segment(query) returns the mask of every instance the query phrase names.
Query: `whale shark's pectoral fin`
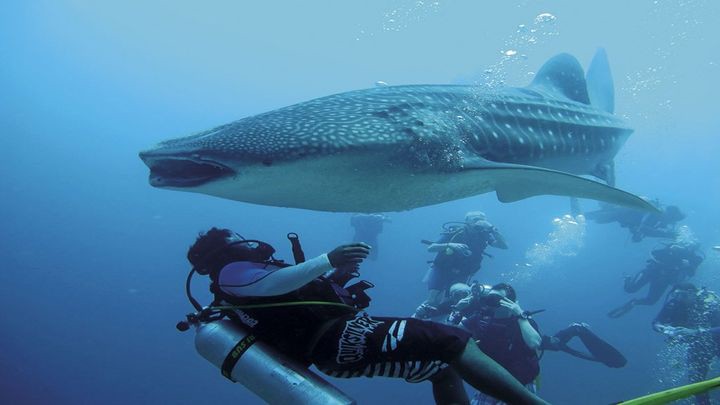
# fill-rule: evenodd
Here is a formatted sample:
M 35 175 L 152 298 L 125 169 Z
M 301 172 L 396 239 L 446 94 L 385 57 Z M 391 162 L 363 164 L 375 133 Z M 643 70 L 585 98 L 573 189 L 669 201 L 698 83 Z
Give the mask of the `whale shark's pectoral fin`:
M 472 159 L 464 163 L 464 170 L 482 170 L 494 187 L 499 201 L 504 202 L 513 202 L 534 196 L 543 195 L 559 195 L 598 200 L 642 210 L 657 211 L 655 207 L 636 195 L 586 178 L 563 172 L 539 167 L 490 162 L 483 159 Z

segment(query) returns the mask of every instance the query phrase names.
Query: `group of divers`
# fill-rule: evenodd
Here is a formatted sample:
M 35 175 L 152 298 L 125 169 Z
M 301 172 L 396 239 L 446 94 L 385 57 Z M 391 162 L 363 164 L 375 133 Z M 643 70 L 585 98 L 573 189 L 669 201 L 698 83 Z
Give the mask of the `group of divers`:
M 371 299 L 366 291 L 374 285 L 364 280 L 358 281 L 360 262 L 378 257 L 378 237 L 389 218 L 381 214 L 354 214 L 351 219 L 355 242 L 341 245 L 327 253 L 306 260 L 297 235 L 289 234 L 295 265 L 274 258 L 275 249 L 263 241 L 245 238 L 231 229 L 213 228 L 199 235 L 186 255 L 193 268 L 188 279 L 188 296 L 198 312 L 187 316 L 189 323 L 202 324 L 225 318 L 245 331 L 227 356 L 216 361 L 226 377 L 236 381 L 244 373 L 239 368 L 250 347 L 261 342 L 275 354 L 305 370 L 312 364 L 325 375 L 341 378 L 386 376 L 400 378 L 412 383 L 431 381 L 434 400 L 440 404 L 546 404 L 536 393 L 536 384 L 544 351 L 563 351 L 575 357 L 614 368 L 624 367 L 627 361 L 621 352 L 591 330 L 586 323 L 576 322 L 552 335 L 542 335 L 532 313 L 520 307 L 515 289 L 507 282 L 490 286 L 471 280 L 481 267 L 487 248 L 508 249 L 505 239 L 480 210 L 466 213 L 464 221 L 445 224 L 437 241 L 422 241 L 435 256 L 427 275 L 428 297 L 410 317 L 377 317 L 366 312 Z M 624 280 L 625 292 L 635 293 L 648 284 L 647 296 L 633 299 L 607 313 L 612 319 L 625 315 L 637 305 L 654 305 L 667 292 L 662 308 L 652 324 L 654 330 L 667 336 L 669 344 L 683 344 L 688 348 L 687 371 L 691 382 L 705 380 L 713 358 L 720 355 L 720 295 L 689 282 L 704 259 L 698 241 L 678 231 L 685 216 L 676 206 L 664 206 L 653 200 L 659 211 L 649 213 L 608 205 L 583 215 L 589 220 L 602 224 L 614 222 L 629 230 L 635 243 L 647 238 L 660 238 L 659 247 L 651 251 L 643 269 Z M 209 276 L 214 301 L 204 308 L 190 294 L 190 277 L 194 273 Z M 321 395 L 292 392 L 287 402 L 344 403 L 342 395 L 325 392 Z M 268 402 L 273 402 L 265 393 L 286 389 L 281 386 L 263 388 L 262 383 L 252 382 L 245 385 Z M 710 404 L 707 393 L 695 396 L 697 403 Z M 468 397 L 464 382 L 478 390 Z M 183 321 L 178 328 L 187 329 L 188 323 Z

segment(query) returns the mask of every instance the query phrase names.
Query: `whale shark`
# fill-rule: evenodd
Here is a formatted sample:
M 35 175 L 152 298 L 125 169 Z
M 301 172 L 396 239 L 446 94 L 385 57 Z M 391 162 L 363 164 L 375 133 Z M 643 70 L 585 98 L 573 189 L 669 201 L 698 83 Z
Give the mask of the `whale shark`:
M 586 198 L 652 211 L 654 207 L 635 195 L 614 187 L 614 157 L 633 131 L 624 120 L 614 114 L 614 89 L 606 51 L 598 49 L 586 74 L 577 59 L 566 53 L 548 59 L 527 87 L 508 87 L 487 92 L 474 85 L 409 85 L 387 86 L 351 91 L 319 98 L 245 118 L 188 136 L 165 141 L 138 155 L 150 169 L 149 183 L 156 187 L 200 193 L 256 204 L 336 212 L 384 212 L 409 210 L 494 191 L 501 202 L 512 202 L 538 195 L 556 195 Z

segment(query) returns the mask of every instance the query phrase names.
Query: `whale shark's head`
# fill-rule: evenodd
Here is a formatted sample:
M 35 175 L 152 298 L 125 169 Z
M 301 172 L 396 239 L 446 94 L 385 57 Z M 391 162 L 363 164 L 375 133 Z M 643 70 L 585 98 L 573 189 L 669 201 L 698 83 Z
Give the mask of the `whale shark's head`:
M 364 152 L 381 150 L 380 155 L 406 147 L 411 140 L 411 134 L 396 129 L 393 122 L 389 120 L 383 106 L 374 106 L 368 94 L 380 97 L 375 93 L 392 90 L 384 89 L 372 89 L 365 91 L 349 92 L 317 99 L 246 118 L 183 138 L 168 140 L 140 153 L 140 157 L 150 169 L 150 183 L 157 187 L 182 189 L 186 191 L 208 192 L 208 190 L 192 190 L 209 186 L 215 182 L 231 179 L 236 180 L 235 189 L 243 185 L 237 184 L 250 177 L 248 173 L 264 175 L 280 165 L 288 171 L 293 163 L 304 164 L 293 168 L 307 170 L 305 164 L 314 165 L 326 158 L 341 155 L 351 160 Z M 210 194 L 225 196 L 222 191 L 218 190 Z M 255 179 L 258 184 L 263 179 Z
M 273 165 L 283 165 L 312 157 L 334 154 L 350 148 L 348 138 L 340 139 L 335 136 L 306 136 L 302 128 L 297 128 L 292 120 L 292 106 L 284 115 L 273 112 L 250 117 L 189 136 L 162 142 L 151 149 L 141 152 L 140 157 L 150 169 L 150 184 L 157 187 L 180 189 L 187 191 L 208 186 L 212 183 L 230 179 L 241 181 L 243 177 L 249 177 L 248 172 L 255 174 L 259 171 L 269 170 Z
M 372 132 L 356 130 L 348 123 L 333 123 L 332 118 L 317 111 L 288 108 L 247 118 L 190 136 L 166 141 L 139 153 L 140 157 L 150 170 L 149 182 L 154 187 L 201 193 L 257 204 L 311 208 L 319 205 L 333 211 L 332 202 L 320 200 L 328 198 L 327 189 L 341 190 L 352 185 L 356 188 L 373 187 L 369 184 L 358 186 L 364 182 L 376 181 L 395 169 L 398 176 L 405 176 L 408 164 L 398 158 L 399 152 L 407 149 L 407 137 L 402 134 L 389 137 L 390 130 Z

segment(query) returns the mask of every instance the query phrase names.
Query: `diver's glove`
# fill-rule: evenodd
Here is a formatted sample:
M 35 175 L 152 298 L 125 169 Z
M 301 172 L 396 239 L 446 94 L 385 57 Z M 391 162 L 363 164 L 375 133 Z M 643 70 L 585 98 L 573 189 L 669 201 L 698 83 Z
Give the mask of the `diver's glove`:
M 337 268 L 342 267 L 348 264 L 359 263 L 368 257 L 371 247 L 364 243 L 354 243 L 339 246 L 327 254 L 329 262 L 333 268 Z

